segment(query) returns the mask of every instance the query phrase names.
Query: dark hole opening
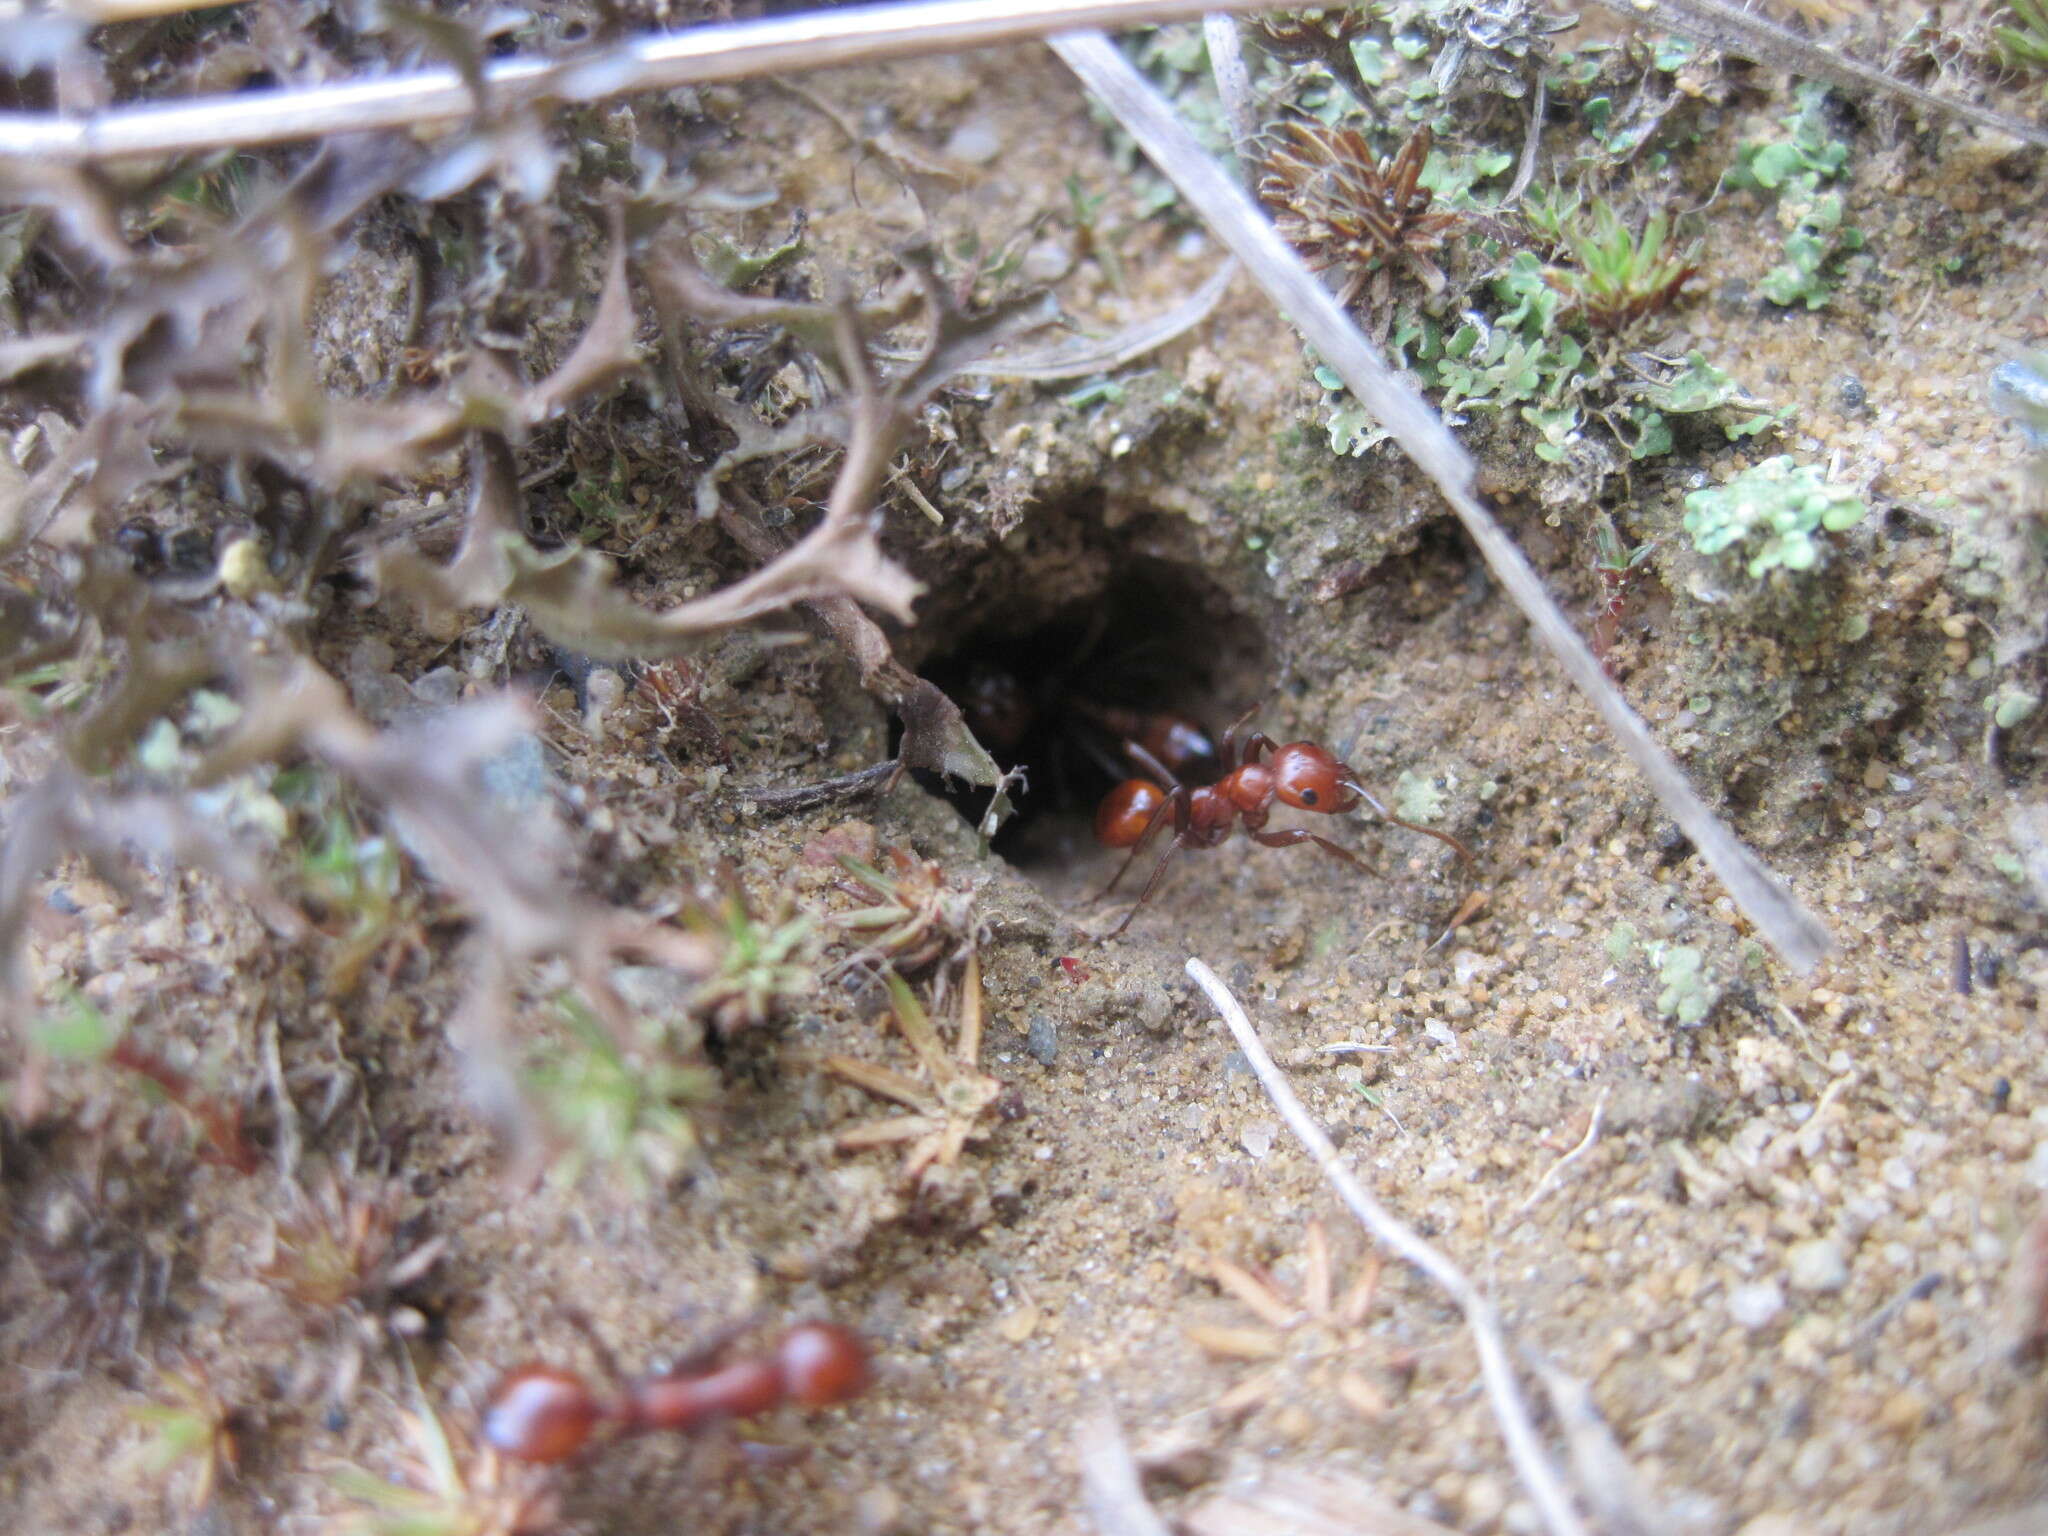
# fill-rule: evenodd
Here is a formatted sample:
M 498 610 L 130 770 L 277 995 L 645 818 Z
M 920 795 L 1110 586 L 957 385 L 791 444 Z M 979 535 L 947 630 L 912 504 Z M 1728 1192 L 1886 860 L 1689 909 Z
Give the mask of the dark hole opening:
M 962 707 L 975 734 L 1005 768 L 1024 766 L 1029 788 L 1012 796 L 1018 813 L 996 836 L 993 849 L 1028 873 L 1044 875 L 1094 857 L 1093 815 L 1104 794 L 1135 772 L 1122 744 L 1164 715 L 1182 716 L 1213 740 L 1268 687 L 1265 644 L 1258 625 L 1235 608 L 1222 590 L 1193 569 L 1159 557 L 1132 555 L 1110 563 L 1098 588 L 1053 602 L 989 603 L 993 617 L 929 659 L 920 670 Z M 932 782 L 967 818 L 977 819 L 988 803 L 986 790 L 942 786 Z M 1213 780 L 1215 766 L 1197 760 L 1185 764 L 1180 775 L 1191 784 Z

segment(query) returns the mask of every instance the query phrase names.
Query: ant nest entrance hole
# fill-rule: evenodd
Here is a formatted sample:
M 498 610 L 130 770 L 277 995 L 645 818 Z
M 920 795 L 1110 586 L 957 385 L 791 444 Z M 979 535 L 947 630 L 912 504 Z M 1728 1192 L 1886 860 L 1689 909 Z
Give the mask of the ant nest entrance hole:
M 1029 787 L 1011 796 L 1018 812 L 994 839 L 994 849 L 1055 899 L 1066 902 L 1113 868 L 1112 855 L 1095 844 L 1093 818 L 1099 802 L 1118 782 L 1135 774 L 1122 745 L 1142 722 L 1165 713 L 1185 717 L 1218 742 L 1227 725 L 1272 688 L 1272 663 L 1263 625 L 1202 567 L 1177 519 L 1147 516 L 1107 530 L 1100 502 L 1090 499 L 1060 518 L 1038 521 L 1030 548 L 1005 550 L 961 584 L 965 596 L 930 628 L 916 668 L 961 705 L 976 736 L 1004 767 L 1024 766 Z M 987 791 L 946 789 L 929 779 L 971 822 L 986 809 Z M 1214 777 L 1199 763 L 1186 774 L 1191 783 Z

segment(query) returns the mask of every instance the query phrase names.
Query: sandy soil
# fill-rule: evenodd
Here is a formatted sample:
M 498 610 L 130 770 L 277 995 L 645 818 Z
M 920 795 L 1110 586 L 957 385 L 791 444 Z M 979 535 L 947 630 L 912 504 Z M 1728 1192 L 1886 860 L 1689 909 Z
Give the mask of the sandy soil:
M 217 1081 L 258 1083 L 273 1038 L 300 1117 L 296 1173 L 243 1176 L 196 1160 L 186 1124 L 75 1068 L 57 1078 L 62 1114 L 5 1145 L 4 1414 L 0 1494 L 20 1531 L 315 1530 L 349 1509 L 336 1468 L 400 1476 L 418 1393 L 459 1433 L 497 1371 L 534 1356 L 597 1367 L 574 1313 L 632 1370 L 673 1357 L 724 1323 L 829 1313 L 874 1340 L 879 1382 L 862 1402 L 776 1431 L 810 1452 L 793 1466 L 738 1468 L 722 1442 L 618 1444 L 560 1478 L 565 1530 L 1025 1533 L 1086 1530 L 1071 1453 L 1077 1423 L 1104 1405 L 1165 1470 L 1151 1491 L 1183 1516 L 1248 1467 L 1354 1475 L 1415 1516 L 1473 1536 L 1538 1529 L 1505 1459 L 1458 1315 L 1411 1272 L 1374 1261 L 1181 971 L 1192 954 L 1227 978 L 1361 1178 L 1486 1285 L 1518 1340 L 1582 1382 L 1677 1532 L 1942 1531 L 2041 1497 L 2048 1386 L 2008 1359 L 2007 1270 L 2048 1174 L 2039 897 L 1999 868 L 2014 807 L 2040 802 L 2039 729 L 1986 750 L 1981 666 L 2011 618 L 1956 573 L 1954 529 L 2010 479 L 2020 446 L 1982 401 L 1988 368 L 2048 336 L 2042 164 L 1874 113 L 1856 122 L 1849 201 L 1875 265 L 1823 312 L 1777 312 L 1729 289 L 1769 266 L 1778 234 L 1764 203 L 1728 196 L 1710 210 L 1703 290 L 1662 323 L 1658 352 L 1699 348 L 1799 418 L 1775 450 L 1830 464 L 1875 507 L 1808 598 L 1726 602 L 1677 527 L 1682 491 L 1762 456 L 1754 447 L 1687 452 L 1609 492 L 1659 548 L 1614 651 L 1622 687 L 1709 794 L 1832 927 L 1839 948 L 1812 977 L 1790 975 L 1754 938 L 1409 468 L 1325 453 L 1298 347 L 1246 284 L 1114 400 L 1068 405 L 1053 388 L 998 383 L 946 407 L 964 476 L 924 484 L 945 526 L 892 508 L 889 540 L 932 589 L 899 650 L 916 667 L 1112 598 L 1134 568 L 1167 585 L 1170 700 L 1220 724 L 1255 702 L 1269 734 L 1337 742 L 1371 784 L 1416 784 L 1479 856 L 1470 880 L 1435 842 L 1349 825 L 1382 873 L 1362 876 L 1306 848 L 1189 853 L 1120 941 L 1079 809 L 1040 823 L 1024 863 L 979 856 L 969 824 L 923 786 L 787 818 L 756 814 L 740 790 L 824 778 L 886 755 L 886 722 L 827 648 L 724 641 L 706 663 L 729 767 L 632 706 L 598 717 L 560 680 L 547 695 L 547 795 L 595 890 L 646 904 L 733 871 L 760 911 L 783 891 L 817 914 L 848 910 L 833 848 L 912 847 L 977 897 L 988 1023 L 979 1065 L 1004 1091 L 953 1168 L 906 1192 L 897 1148 L 843 1152 L 835 1138 L 887 1110 L 821 1065 L 834 1054 L 911 1067 L 875 988 L 843 975 L 729 1047 L 703 1162 L 652 1189 L 604 1171 L 516 1190 L 466 1104 L 446 1025 L 461 962 L 454 925 L 422 921 L 350 998 L 322 997 L 323 940 L 292 950 L 202 882 L 143 907 L 67 865 L 35 942 L 40 974 L 95 982 Z M 926 158 L 941 240 L 1023 238 L 1067 311 L 1102 332 L 1175 301 L 1215 268 L 1214 247 L 1164 218 L 1136 222 L 1135 191 L 1058 65 L 1033 51 L 814 79 L 816 97 Z M 774 180 L 783 198 L 746 227 L 763 244 L 810 209 L 810 270 L 874 274 L 915 220 L 874 154 L 853 165 L 829 117 L 765 85 L 722 100 L 738 131 L 705 160 L 705 176 Z M 417 1388 L 386 1331 L 391 1305 L 298 1306 L 260 1278 L 288 1182 L 315 1189 L 330 1168 L 353 1187 L 389 1178 L 400 1246 L 446 1243 L 429 1279 L 405 1292 Z M 343 677 L 532 676 L 539 652 L 494 624 L 454 633 L 337 602 L 314 629 L 318 654 Z M 239 1471 L 195 1511 L 192 1458 L 152 1468 L 135 1406 L 164 1399 L 160 1369 L 200 1373 L 238 1414 Z M 1574 614 L 1598 600 L 1585 524 L 1539 503 L 1529 462 L 1489 451 L 1505 516 Z M 654 515 L 621 551 L 650 600 L 741 568 L 713 531 Z M 1689 187 L 1786 111 L 1785 82 L 1749 71 L 1684 154 Z M 1650 944 L 1695 945 L 1720 1000 L 1697 1028 L 1663 1016 Z M 1064 216 L 1068 176 L 1133 224 L 1120 294 Z M 394 252 L 365 239 L 335 283 L 336 303 L 395 303 Z M 67 1297 L 141 1319 L 78 1361 L 57 1349 Z M 658 513 L 680 478 L 633 441 L 626 497 Z M 1470 885 L 1487 905 L 1441 947 L 1430 943 Z M 1317 1232 L 1327 1233 L 1337 1300 L 1315 1306 Z M 1264 1273 L 1278 1323 L 1231 1288 Z M 560 976 L 528 988 L 535 1022 Z

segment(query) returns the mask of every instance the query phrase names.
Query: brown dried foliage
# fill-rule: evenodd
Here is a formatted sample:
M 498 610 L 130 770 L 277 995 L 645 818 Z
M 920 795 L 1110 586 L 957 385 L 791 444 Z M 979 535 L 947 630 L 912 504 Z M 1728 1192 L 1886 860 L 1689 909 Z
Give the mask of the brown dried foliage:
M 1458 213 L 1433 208 L 1434 192 L 1418 183 L 1433 140 L 1428 125 L 1419 126 L 1394 155 L 1382 161 L 1359 130 L 1291 120 L 1272 130 L 1257 190 L 1260 201 L 1273 216 L 1277 230 L 1314 270 L 1342 272 L 1338 301 L 1348 307 L 1357 301 L 1373 273 L 1399 265 L 1423 280 L 1433 292 L 1444 287 L 1444 276 L 1427 253 L 1437 250 L 1460 221 Z

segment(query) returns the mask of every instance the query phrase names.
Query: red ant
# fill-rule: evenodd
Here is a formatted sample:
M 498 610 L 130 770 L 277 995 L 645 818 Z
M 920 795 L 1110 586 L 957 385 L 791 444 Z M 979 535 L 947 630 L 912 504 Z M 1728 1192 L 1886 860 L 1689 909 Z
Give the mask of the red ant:
M 614 1398 L 601 1397 L 575 1372 L 542 1364 L 524 1365 L 501 1378 L 488 1397 L 483 1416 L 483 1438 L 504 1457 L 525 1462 L 559 1464 L 580 1453 L 600 1426 L 610 1424 L 618 1435 L 663 1430 L 690 1431 L 719 1420 L 754 1417 L 787 1403 L 814 1410 L 845 1402 L 863 1393 L 870 1380 L 867 1348 L 855 1333 L 831 1323 L 809 1322 L 793 1326 L 780 1337 L 770 1355 L 705 1370 L 701 1357 L 672 1371 L 626 1382 Z
M 1226 732 L 1219 757 L 1224 771 L 1215 784 L 1189 788 L 1144 744 L 1126 740 L 1124 752 L 1149 777 L 1125 779 L 1102 800 L 1095 818 L 1096 837 L 1104 846 L 1132 850 L 1103 895 L 1110 895 L 1170 814 L 1176 835 L 1129 912 L 1106 937 L 1118 937 L 1153 894 L 1175 850 L 1214 848 L 1226 840 L 1240 819 L 1253 840 L 1270 848 L 1310 843 L 1370 874 L 1372 867 L 1344 848 L 1306 829 L 1264 830 L 1274 801 L 1322 814 L 1340 814 L 1364 801 L 1384 820 L 1446 843 L 1469 865 L 1474 856 L 1457 837 L 1395 817 L 1363 786 L 1354 770 L 1317 742 L 1301 741 L 1280 745 L 1259 731 L 1239 740 L 1252 715 L 1248 712 Z

